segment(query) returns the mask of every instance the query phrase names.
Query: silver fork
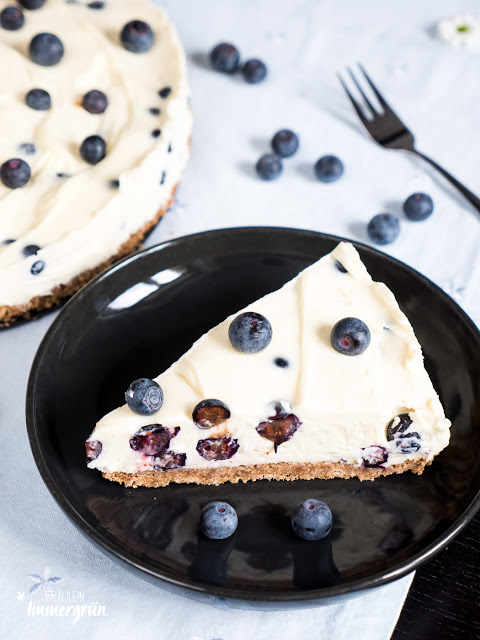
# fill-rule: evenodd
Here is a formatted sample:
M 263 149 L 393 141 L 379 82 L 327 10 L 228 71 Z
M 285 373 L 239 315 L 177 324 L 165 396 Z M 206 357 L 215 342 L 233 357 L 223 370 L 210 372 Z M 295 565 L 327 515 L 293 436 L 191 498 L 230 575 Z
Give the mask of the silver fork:
M 390 107 L 378 90 L 361 64 L 357 64 L 382 107 L 381 113 L 373 106 L 351 69 L 347 71 L 369 109 L 371 113 L 366 115 L 359 102 L 352 96 L 340 73 L 338 77 L 354 108 L 367 130 L 377 143 L 389 149 L 399 149 L 411 152 L 425 160 L 436 169 L 463 194 L 466 199 L 480 212 L 480 199 L 453 176 L 433 160 L 417 150 L 414 145 L 414 137 L 412 133 Z

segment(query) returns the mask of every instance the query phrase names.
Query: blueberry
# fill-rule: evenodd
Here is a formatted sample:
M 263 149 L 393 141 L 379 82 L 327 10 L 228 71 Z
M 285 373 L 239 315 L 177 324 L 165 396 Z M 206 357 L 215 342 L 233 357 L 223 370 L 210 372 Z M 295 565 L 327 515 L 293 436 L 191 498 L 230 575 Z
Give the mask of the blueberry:
M 266 78 L 267 74 L 267 68 L 265 64 L 261 60 L 257 59 L 250 59 L 245 62 L 242 68 L 242 74 L 244 78 L 248 83 L 252 84 L 256 84 L 262 82 Z
M 210 56 L 210 60 L 213 67 L 216 71 L 233 74 L 238 68 L 240 58 L 238 49 L 234 45 L 227 43 L 220 43 L 212 49 Z
M 56 175 L 57 178 L 62 179 L 68 178 L 71 177 L 71 174 L 64 172 L 58 172 Z
M 151 108 L 149 108 L 149 113 L 154 116 L 156 116 L 160 115 L 161 111 L 159 108 L 153 107 Z
M 278 367 L 282 369 L 285 369 L 289 367 L 289 361 L 282 357 L 278 357 L 274 360 L 274 364 Z
M 371 240 L 377 244 L 382 245 L 392 244 L 397 238 L 400 232 L 400 223 L 398 218 L 392 214 L 388 213 L 382 213 L 374 216 L 368 224 L 367 229 L 368 234 Z
M 64 47 L 60 39 L 55 35 L 48 33 L 39 33 L 31 41 L 29 47 L 29 56 L 33 62 L 42 66 L 53 66 L 60 62 L 64 54 Z
M 165 471 L 171 469 L 175 469 L 180 468 L 185 466 L 186 460 L 186 453 L 175 453 L 171 451 L 166 451 L 153 458 L 153 469 L 158 470 Z
M 163 391 L 156 381 L 146 378 L 141 378 L 132 382 L 125 393 L 125 399 L 127 404 L 132 411 L 141 415 L 151 415 L 159 410 L 163 403 Z
M 90 164 L 95 165 L 104 159 L 106 152 L 106 144 L 102 137 L 97 135 L 93 135 L 86 138 L 82 143 L 80 147 L 80 153 L 83 159 Z
M 339 179 L 344 174 L 344 165 L 338 157 L 331 155 L 326 155 L 317 160 L 314 168 L 317 179 L 325 183 L 332 183 Z
M 262 437 L 267 439 L 274 443 L 276 453 L 278 446 L 291 439 L 301 425 L 302 424 L 298 417 L 292 413 L 287 415 L 281 414 L 277 417 L 271 418 L 259 424 L 256 428 L 257 433 Z
M 396 438 L 401 437 L 401 434 L 406 432 L 412 423 L 411 417 L 407 414 L 400 414 L 395 418 L 387 425 L 386 432 L 387 441 L 390 441 Z
M 118 189 L 120 186 L 120 181 L 117 179 L 113 179 L 109 181 L 109 187 L 112 189 Z
M 2 28 L 13 31 L 21 29 L 23 27 L 25 19 L 23 13 L 19 8 L 12 6 L 6 6 L 0 14 L 0 23 Z
M 383 447 L 378 445 L 373 445 L 362 449 L 362 454 L 363 466 L 366 468 L 372 468 L 381 467 L 388 459 L 388 454 L 387 450 Z
M 235 531 L 238 524 L 238 517 L 233 507 L 225 502 L 215 501 L 207 504 L 202 508 L 200 519 L 200 529 L 205 536 L 211 539 L 224 539 L 232 535 Z
M 1 165 L 0 170 L 0 178 L 4 185 L 12 189 L 20 188 L 27 184 L 31 176 L 31 171 L 29 165 L 24 160 L 16 158 L 8 160 Z
M 343 273 L 348 273 L 347 269 L 346 269 L 342 263 L 337 260 L 335 260 L 334 264 L 336 269 L 340 272 Z
M 271 342 L 273 331 L 270 322 L 263 315 L 253 312 L 246 312 L 239 315 L 231 322 L 228 333 L 229 339 L 232 345 L 238 352 L 251 354 L 259 352 L 266 348 Z
M 159 424 L 153 424 L 143 427 L 132 436 L 129 441 L 130 447 L 135 451 L 141 453 L 146 456 L 153 456 L 161 454 L 167 451 L 171 440 L 180 432 L 180 427 L 175 427 L 175 429 L 171 430 Z
M 96 0 L 87 4 L 87 7 L 94 10 L 103 10 L 105 7 L 105 3 L 104 1 Z
M 32 143 L 23 143 L 19 145 L 19 149 L 25 153 L 27 155 L 32 155 L 36 153 L 36 149 L 34 144 Z
M 270 153 L 266 153 L 260 157 L 256 164 L 256 173 L 262 180 L 269 181 L 277 179 L 282 172 L 283 168 L 281 160 L 277 155 Z
M 409 196 L 404 202 L 403 207 L 404 212 L 407 218 L 413 221 L 422 221 L 428 218 L 433 213 L 434 206 L 432 198 L 426 194 L 422 193 L 416 193 Z
M 215 399 L 205 399 L 198 403 L 193 410 L 192 417 L 195 424 L 202 429 L 209 429 L 222 423 L 229 419 L 231 414 L 227 406 L 219 400 Z
M 417 452 L 421 448 L 421 444 L 415 436 L 418 436 L 417 432 L 416 433 L 408 434 L 397 439 L 395 443 L 396 448 L 403 454 L 411 454 Z M 415 437 L 407 437 L 409 436 L 413 436 Z
M 14 243 L 17 240 L 13 239 L 4 239 L 1 244 L 4 246 Z
M 168 98 L 171 93 L 171 87 L 168 87 L 168 86 L 158 91 L 159 96 L 164 99 Z
M 25 99 L 27 106 L 35 110 L 43 111 L 50 109 L 51 105 L 51 99 L 50 95 L 47 91 L 42 89 L 37 88 L 35 89 L 31 89 L 26 95 Z
M 173 143 L 169 142 L 169 145 L 167 151 L 169 153 L 173 152 L 172 151 L 172 144 Z
M 332 528 L 332 515 L 330 509 L 324 502 L 314 499 L 307 499 L 293 510 L 291 516 L 291 524 L 294 531 L 297 535 L 305 540 L 313 541 L 314 540 L 319 540 L 327 536 L 330 532 Z
M 126 50 L 135 53 L 142 53 L 148 51 L 152 46 L 154 42 L 154 34 L 149 24 L 143 21 L 137 19 L 129 22 L 122 29 L 120 36 L 122 44 Z
M 152 137 L 156 139 L 156 138 L 160 137 L 161 133 L 161 130 L 157 128 L 151 132 Z
M 42 260 L 37 260 L 32 266 L 30 270 L 31 274 L 33 275 L 37 275 L 43 271 L 45 267 L 45 262 Z
M 166 175 L 167 175 L 165 170 L 163 170 L 162 173 L 160 181 L 160 185 L 162 185 L 164 184 L 166 179 Z
M 369 346 L 371 337 L 369 328 L 363 321 L 357 318 L 347 317 L 337 322 L 332 329 L 331 334 L 331 344 L 335 350 L 342 354 L 350 356 L 356 356 L 362 354 Z
M 238 451 L 239 447 L 238 441 L 230 436 L 226 436 L 222 437 L 214 437 L 197 441 L 196 451 L 205 459 L 209 461 L 224 460 L 229 459 Z
M 35 10 L 40 8 L 44 5 L 45 1 L 46 0 L 18 0 L 19 4 L 23 7 L 28 10 Z
M 297 135 L 292 130 L 284 129 L 277 132 L 272 138 L 271 145 L 274 153 L 283 158 L 289 157 L 295 154 L 299 146 L 299 140 Z
M 94 440 L 91 441 L 89 440 L 85 442 L 87 462 L 90 462 L 94 460 L 99 456 L 102 451 L 102 442 Z
M 27 245 L 23 248 L 22 253 L 24 257 L 28 257 L 32 255 L 36 255 L 40 250 L 40 246 L 33 244 L 29 244 L 31 245 Z
M 92 114 L 100 114 L 104 113 L 108 105 L 108 101 L 107 96 L 103 92 L 99 90 L 94 89 L 89 91 L 83 96 L 82 103 L 82 107 L 88 112 Z

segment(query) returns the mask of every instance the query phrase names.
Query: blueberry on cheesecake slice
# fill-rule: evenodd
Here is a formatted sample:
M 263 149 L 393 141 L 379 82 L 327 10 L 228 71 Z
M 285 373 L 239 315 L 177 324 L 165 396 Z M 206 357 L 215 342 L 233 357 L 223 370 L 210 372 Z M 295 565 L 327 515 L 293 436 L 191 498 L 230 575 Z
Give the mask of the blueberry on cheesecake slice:
M 343 242 L 280 289 L 250 304 L 205 334 L 174 364 L 155 379 L 139 378 L 126 390 L 126 404 L 101 418 L 86 443 L 88 467 L 101 471 L 105 478 L 132 486 L 164 486 L 170 483 L 215 484 L 262 479 L 289 480 L 356 476 L 362 480 L 410 470 L 419 474 L 449 442 L 450 425 L 424 366 L 421 347 L 409 322 L 386 285 L 373 281 L 352 245 Z

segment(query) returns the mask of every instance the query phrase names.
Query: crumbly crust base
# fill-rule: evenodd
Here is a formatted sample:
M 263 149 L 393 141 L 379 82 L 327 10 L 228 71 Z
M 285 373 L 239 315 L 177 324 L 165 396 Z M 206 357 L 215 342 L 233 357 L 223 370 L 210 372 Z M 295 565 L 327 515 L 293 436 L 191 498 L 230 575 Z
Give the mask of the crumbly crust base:
M 58 285 L 52 290 L 51 294 L 34 297 L 28 304 L 12 306 L 6 305 L 0 306 L 0 328 L 7 328 L 20 319 L 28 319 L 40 312 L 58 306 L 77 291 L 94 277 L 121 259 L 139 249 L 148 235 L 158 223 L 160 219 L 171 206 L 178 183 L 174 187 L 167 204 L 158 211 L 155 217 L 129 238 L 118 250 L 115 254 L 97 266 L 83 272 L 74 278 L 69 283 Z
M 302 463 L 284 462 L 255 465 L 205 469 L 175 469 L 163 471 L 146 471 L 130 474 L 121 472 L 103 473 L 103 478 L 121 483 L 128 487 L 136 488 L 140 486 L 151 487 L 164 487 L 171 483 L 192 483 L 202 485 L 219 485 L 226 482 L 237 483 L 266 479 L 271 480 L 303 480 L 357 477 L 361 480 L 373 480 L 378 477 L 402 473 L 409 470 L 418 475 L 422 474 L 426 466 L 430 465 L 432 460 L 422 459 L 410 460 L 383 468 L 364 468 L 351 464 L 336 462 Z

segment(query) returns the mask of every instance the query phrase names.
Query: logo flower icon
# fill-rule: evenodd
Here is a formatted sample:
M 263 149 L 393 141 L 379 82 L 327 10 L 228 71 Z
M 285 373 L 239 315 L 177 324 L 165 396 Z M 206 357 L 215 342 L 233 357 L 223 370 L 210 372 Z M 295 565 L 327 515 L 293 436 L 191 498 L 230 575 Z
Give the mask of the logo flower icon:
M 35 583 L 30 587 L 29 593 L 32 594 L 42 589 L 46 592 L 51 590 L 53 585 L 57 583 L 63 579 L 57 576 L 52 576 L 50 568 L 46 567 L 44 570 L 42 575 L 34 574 L 29 574 L 27 577 Z

